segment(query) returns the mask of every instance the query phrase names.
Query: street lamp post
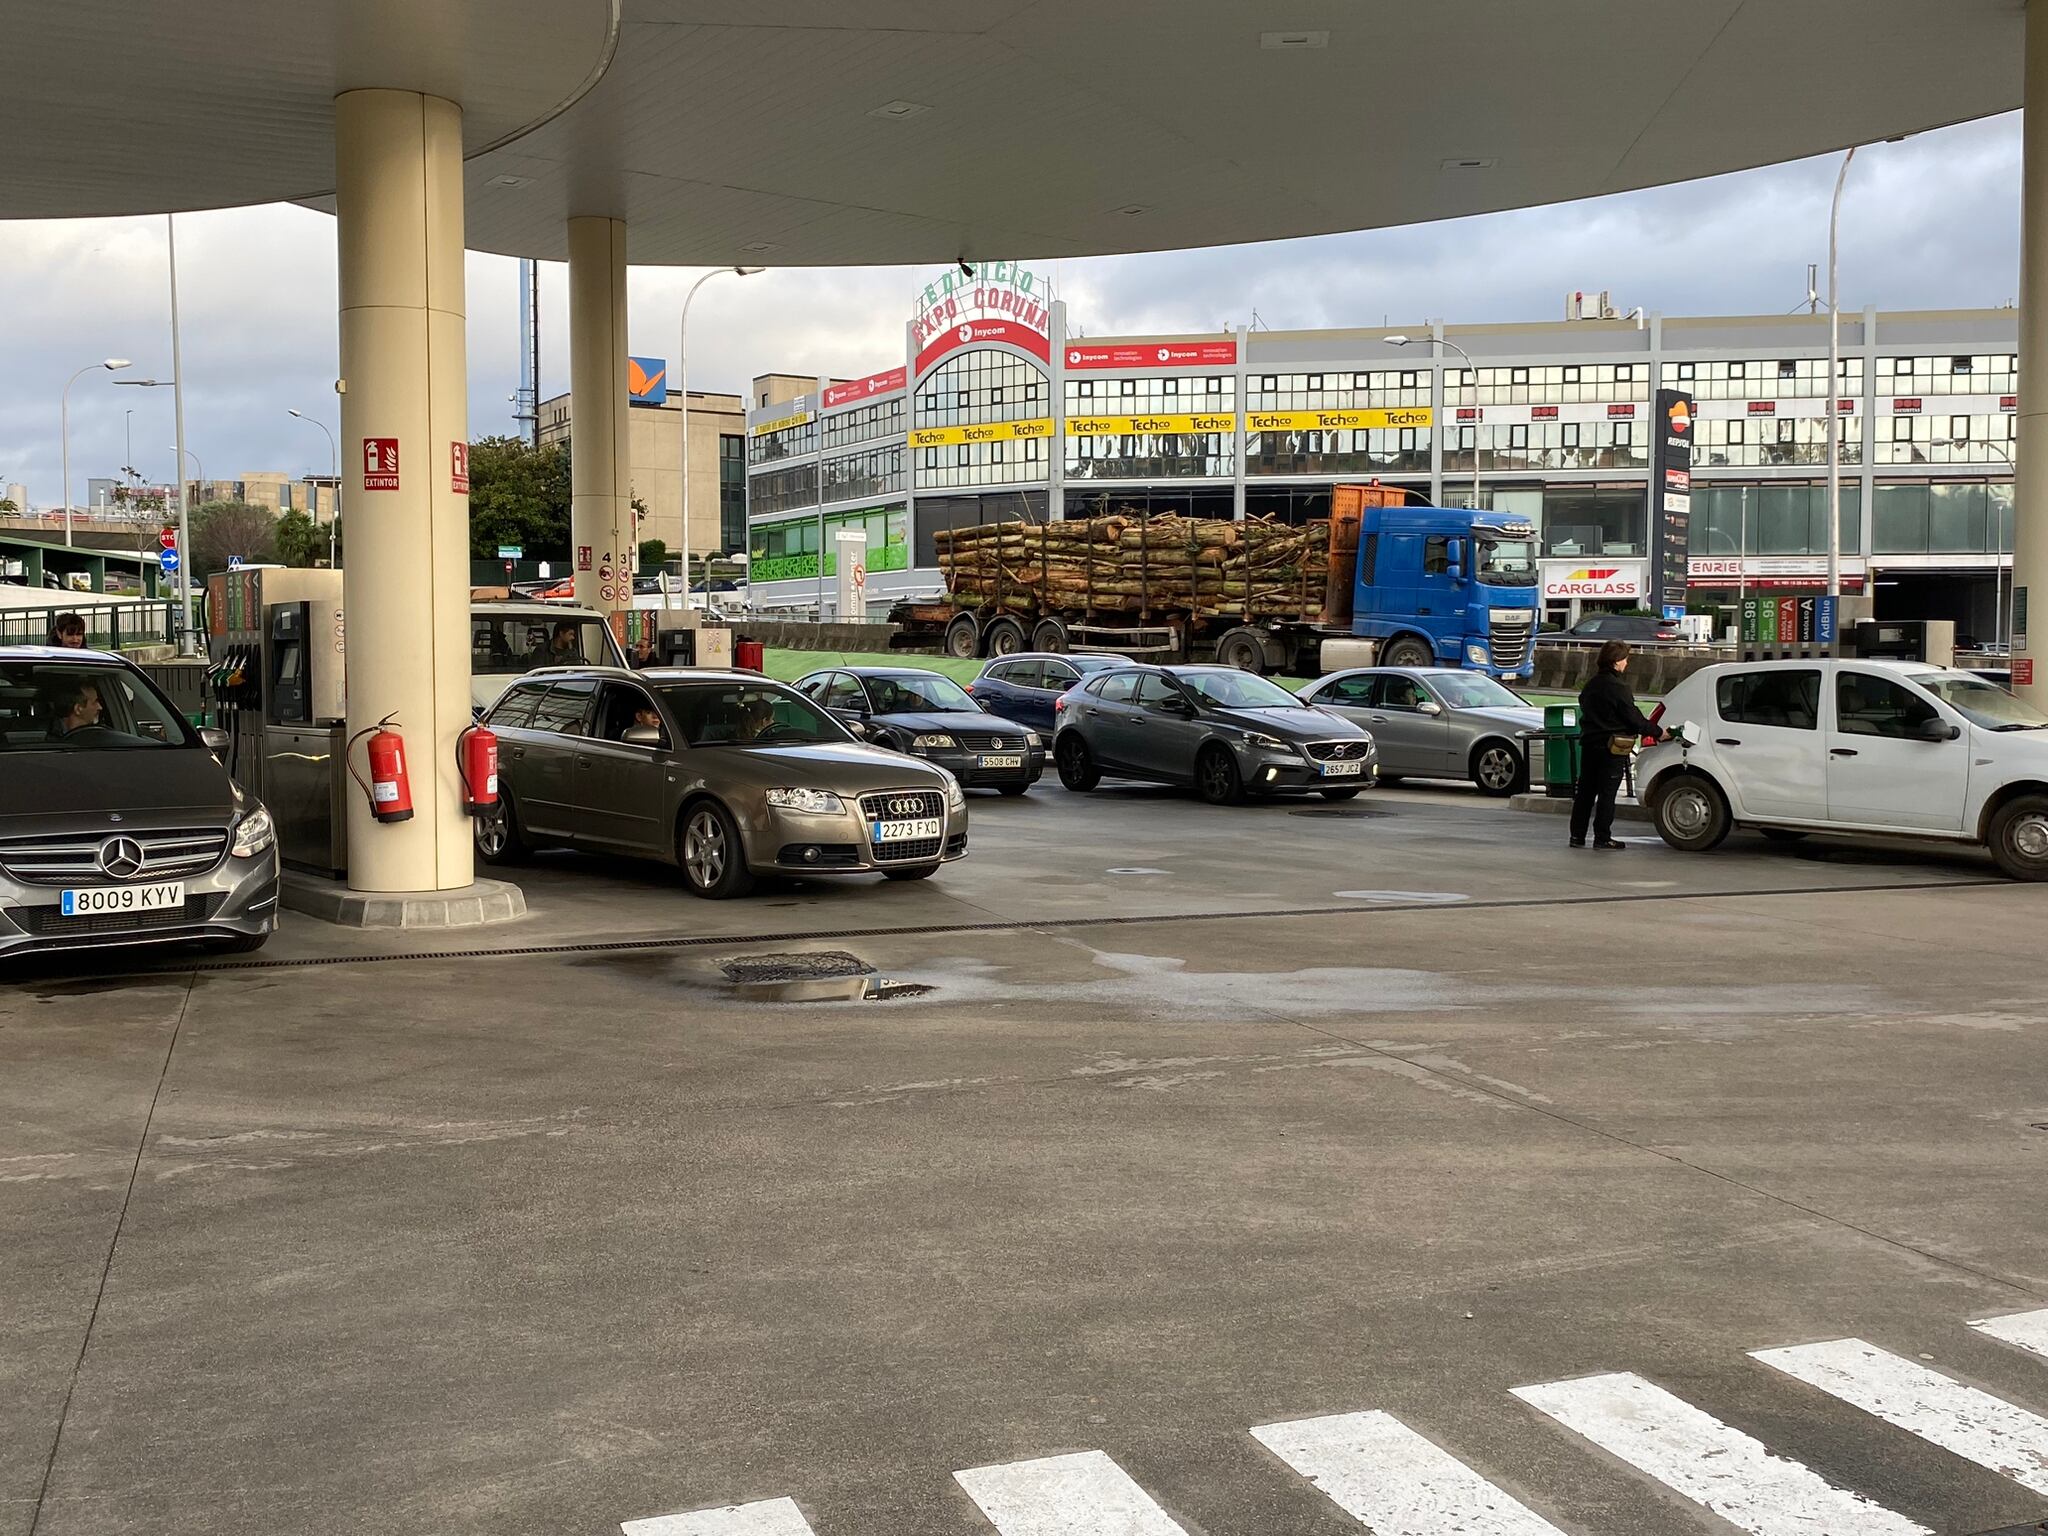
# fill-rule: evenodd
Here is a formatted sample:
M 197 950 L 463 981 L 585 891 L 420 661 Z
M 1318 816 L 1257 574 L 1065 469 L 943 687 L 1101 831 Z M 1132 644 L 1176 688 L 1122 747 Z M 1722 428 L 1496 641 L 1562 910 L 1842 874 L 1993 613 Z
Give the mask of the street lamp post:
M 341 487 L 338 475 L 338 454 L 333 433 L 319 419 L 308 417 L 296 408 L 288 408 L 288 415 L 318 427 L 327 436 L 330 446 L 330 477 L 333 482 L 335 499 L 333 512 L 330 517 L 330 569 L 337 566 L 337 541 L 336 537 L 341 507 Z M 685 410 L 687 410 L 687 397 L 685 397 Z
M 1441 337 L 1413 338 L 1402 333 L 1383 337 L 1385 344 L 1403 347 L 1420 342 L 1434 342 L 1458 354 L 1471 377 L 1476 399 L 1477 369 L 1468 353 L 1458 344 Z M 1477 433 L 1478 429 L 1476 423 L 1472 471 L 1472 510 L 1480 510 L 1481 484 Z
M 1994 648 L 2009 643 L 2009 627 L 2006 622 L 2005 603 L 2005 574 L 2006 559 L 2003 510 L 1992 506 L 1991 513 L 1996 525 L 1995 536 L 1994 591 Z M 1986 442 L 1986 446 L 2003 460 L 2013 477 L 2016 492 L 2016 467 L 2011 452 L 1996 443 Z
M 70 387 L 81 377 L 97 368 L 115 371 L 133 366 L 128 359 L 110 358 L 81 368 L 68 379 L 60 396 L 60 452 L 62 464 L 65 540 L 66 547 L 73 545 L 73 525 L 68 456 L 68 395 Z
M 688 588 L 689 504 L 689 394 L 687 384 L 687 324 L 690 306 L 698 290 L 711 279 L 728 273 L 741 277 L 755 275 L 765 270 L 761 267 L 736 266 L 729 268 L 717 268 L 700 276 L 687 291 L 681 309 L 679 324 L 676 381 L 681 394 L 681 482 L 680 487 L 681 533 L 685 558 L 685 575 L 686 605 Z
M 1840 402 L 1840 330 L 1837 286 L 1840 208 L 1846 179 L 1857 149 L 1852 146 L 1845 154 L 1834 191 L 1831 212 L 1829 238 L 1828 304 L 1830 312 L 1830 345 L 1826 410 L 1827 429 L 1828 595 L 1839 604 L 1840 592 Z

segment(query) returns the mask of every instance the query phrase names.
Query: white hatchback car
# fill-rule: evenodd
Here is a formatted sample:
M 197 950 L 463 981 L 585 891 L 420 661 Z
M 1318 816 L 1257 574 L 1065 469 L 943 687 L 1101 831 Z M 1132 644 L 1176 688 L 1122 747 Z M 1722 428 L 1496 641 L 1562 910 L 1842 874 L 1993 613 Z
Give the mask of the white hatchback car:
M 1690 676 L 1671 690 L 1658 714 L 1674 735 L 1644 753 L 1637 772 L 1643 800 L 1665 842 L 1684 851 L 1707 851 L 1737 824 L 1783 839 L 1815 832 L 1856 832 L 1934 838 L 1986 846 L 2004 873 L 2018 879 L 2048 880 L 2048 716 L 1972 673 L 1898 661 L 1824 659 L 1716 665 Z

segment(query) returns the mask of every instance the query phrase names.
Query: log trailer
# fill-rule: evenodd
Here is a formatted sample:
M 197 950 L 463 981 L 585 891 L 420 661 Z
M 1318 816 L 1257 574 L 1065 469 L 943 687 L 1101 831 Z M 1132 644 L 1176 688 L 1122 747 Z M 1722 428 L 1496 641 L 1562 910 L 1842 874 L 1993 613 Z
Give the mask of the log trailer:
M 1039 524 L 1010 521 L 939 532 L 937 559 L 948 589 L 945 598 L 900 602 L 892 612 L 898 646 L 940 644 L 954 658 L 999 657 L 1027 650 L 1108 652 L 1162 662 L 1211 660 L 1261 674 L 1312 675 L 1362 665 L 1456 666 L 1511 680 L 1531 677 L 1539 606 L 1534 529 L 1525 518 L 1506 513 L 1392 504 L 1404 493 L 1376 486 L 1337 486 L 1330 519 L 1299 523 L 1111 515 Z

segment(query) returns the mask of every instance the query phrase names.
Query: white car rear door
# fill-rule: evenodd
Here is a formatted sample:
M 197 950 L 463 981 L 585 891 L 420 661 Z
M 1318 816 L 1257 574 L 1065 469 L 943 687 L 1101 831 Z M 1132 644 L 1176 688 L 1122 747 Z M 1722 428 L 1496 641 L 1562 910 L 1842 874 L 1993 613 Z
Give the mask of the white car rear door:
M 1822 822 L 1828 815 L 1825 740 L 1821 717 L 1822 673 L 1820 669 L 1769 667 L 1729 671 L 1715 680 L 1716 721 L 1712 740 L 1736 817 Z

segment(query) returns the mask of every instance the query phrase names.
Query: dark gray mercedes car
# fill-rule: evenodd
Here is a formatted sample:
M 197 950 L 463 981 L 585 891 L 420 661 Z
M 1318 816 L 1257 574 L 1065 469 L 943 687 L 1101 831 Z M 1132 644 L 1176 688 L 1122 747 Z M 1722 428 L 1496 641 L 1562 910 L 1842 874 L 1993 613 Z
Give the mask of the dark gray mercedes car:
M 922 879 L 967 851 L 967 810 L 958 780 L 937 767 L 855 739 L 832 715 L 789 687 L 751 672 L 563 667 L 533 672 L 511 686 L 484 718 L 499 740 L 501 798 L 494 812 L 475 819 L 476 850 L 490 864 L 513 862 L 541 844 L 626 854 L 676 864 L 693 893 L 714 899 L 744 895 L 761 874 L 807 875 L 876 872 L 894 880 Z
M 140 670 L 119 656 L 86 650 L 0 646 L 0 957 L 58 949 L 198 940 L 233 952 L 260 948 L 276 925 L 280 868 L 269 814 L 237 785 L 216 756 L 226 737 L 194 729 Z
M 1212 666 L 1145 666 L 1100 673 L 1064 696 L 1054 743 L 1055 764 L 1066 789 L 1091 791 L 1104 776 L 1192 786 L 1211 804 L 1239 803 L 1251 796 L 1312 791 L 1332 800 L 1350 799 L 1375 780 L 1376 760 L 1373 737 L 1353 722 L 1308 705 L 1264 678 L 1232 668 Z

